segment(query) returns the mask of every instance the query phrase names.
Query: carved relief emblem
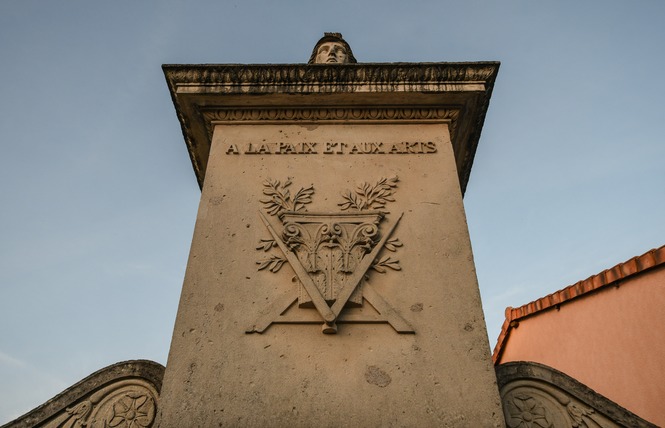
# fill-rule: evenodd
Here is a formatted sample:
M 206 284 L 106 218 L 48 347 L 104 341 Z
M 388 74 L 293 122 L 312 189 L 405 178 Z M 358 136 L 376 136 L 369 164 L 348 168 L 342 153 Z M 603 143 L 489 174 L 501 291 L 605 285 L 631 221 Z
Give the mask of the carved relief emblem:
M 291 195 L 291 180 L 281 181 L 269 179 L 264 182 L 264 211 L 259 214 L 271 237 L 261 240 L 256 249 L 270 254 L 258 261 L 258 270 L 278 273 L 287 262 L 296 274 L 294 280 L 298 290 L 288 292 L 267 308 L 263 315 L 247 332 L 263 333 L 272 323 L 302 323 L 323 322 L 322 331 L 327 334 L 337 333 L 337 324 L 346 322 L 367 323 L 386 322 L 400 333 L 413 333 L 413 329 L 374 289 L 368 281 L 370 268 L 379 273 L 385 273 L 389 269 L 397 271 L 401 269 L 399 261 L 388 255 L 381 257 L 382 250 L 395 253 L 402 243 L 392 235 L 403 215 L 388 219 L 386 204 L 394 201 L 393 195 L 397 187 L 397 177 L 379 179 L 375 184 L 362 183 L 353 191 L 343 193 L 339 212 L 309 212 L 306 207 L 312 201 L 314 186 L 303 188 Z M 368 302 L 373 311 L 363 309 Z M 353 314 L 350 308 L 360 308 Z
M 545 406 L 535 398 L 524 394 L 515 394 L 511 400 L 506 401 L 506 423 L 511 428 L 553 428 L 553 423 L 549 420 L 548 413 Z

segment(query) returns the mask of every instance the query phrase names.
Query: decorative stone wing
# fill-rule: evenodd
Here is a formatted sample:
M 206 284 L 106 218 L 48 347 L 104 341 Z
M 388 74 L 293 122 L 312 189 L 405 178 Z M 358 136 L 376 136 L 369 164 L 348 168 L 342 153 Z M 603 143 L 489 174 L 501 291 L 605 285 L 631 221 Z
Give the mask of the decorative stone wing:
M 498 365 L 496 371 L 507 428 L 529 428 L 533 427 L 550 428 L 566 427 L 583 428 L 608 428 L 621 427 L 644 428 L 657 426 L 648 422 L 565 374 L 547 366 L 532 362 L 514 362 Z
M 72 386 L 37 408 L 0 428 L 32 428 L 36 427 L 53 428 L 117 428 L 141 428 L 152 427 L 155 419 L 164 370 L 163 366 L 155 362 L 144 360 L 135 360 L 114 364 L 98 371 Z

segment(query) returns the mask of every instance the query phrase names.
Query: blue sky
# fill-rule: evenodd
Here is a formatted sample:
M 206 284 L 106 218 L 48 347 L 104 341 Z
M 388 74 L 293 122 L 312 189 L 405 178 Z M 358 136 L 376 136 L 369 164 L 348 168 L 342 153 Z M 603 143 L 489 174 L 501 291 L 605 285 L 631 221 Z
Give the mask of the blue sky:
M 665 4 L 661 1 L 500 1 L 335 1 L 115 1 L 111 2 L 7 0 L 0 2 L 0 265 L 0 424 L 24 413 L 99 368 L 126 359 L 147 358 L 165 365 L 200 194 L 160 66 L 164 63 L 304 63 L 323 31 L 342 31 L 360 62 L 497 60 L 502 62 L 466 193 L 465 202 L 491 346 L 495 343 L 506 305 L 519 306 L 665 243 L 665 107 L 665 47 Z

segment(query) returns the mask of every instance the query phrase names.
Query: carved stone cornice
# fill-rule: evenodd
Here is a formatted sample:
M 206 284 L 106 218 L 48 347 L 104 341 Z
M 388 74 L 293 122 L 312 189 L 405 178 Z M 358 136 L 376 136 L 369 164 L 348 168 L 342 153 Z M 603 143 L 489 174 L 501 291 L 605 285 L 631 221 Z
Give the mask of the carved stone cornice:
M 42 427 L 46 428 L 85 427 L 91 428 L 122 427 L 152 427 L 155 419 L 164 370 L 163 366 L 155 362 L 144 360 L 135 360 L 118 363 L 97 371 L 64 391 L 42 405 L 0 428 L 25 428 Z
M 391 92 L 406 90 L 410 91 L 431 90 L 450 90 L 455 88 L 455 84 L 469 85 L 474 83 L 480 85 L 493 84 L 498 67 L 496 62 L 472 62 L 468 63 L 385 63 L 339 64 L 333 66 L 321 64 L 308 65 L 302 64 L 216 65 L 209 64 L 199 65 L 163 65 L 170 87 L 187 86 L 193 84 L 200 86 L 223 87 L 227 92 L 244 93 L 273 92 L 277 90 L 285 90 L 297 92 L 329 92 L 334 89 L 343 92 L 364 91 Z
M 609 428 L 618 427 L 656 428 L 656 426 L 638 416 L 565 374 L 545 365 L 531 362 L 511 362 L 495 367 L 507 427 L 569 427 L 586 428 L 605 427 Z
M 324 121 L 379 123 L 412 123 L 419 121 L 443 121 L 449 123 L 461 189 L 465 190 L 499 65 L 496 61 L 471 63 L 379 63 L 327 65 L 323 64 L 203 65 L 163 65 L 164 71 L 199 185 L 203 184 L 210 147 L 212 130 L 216 122 L 263 123 L 270 121 L 285 123 Z

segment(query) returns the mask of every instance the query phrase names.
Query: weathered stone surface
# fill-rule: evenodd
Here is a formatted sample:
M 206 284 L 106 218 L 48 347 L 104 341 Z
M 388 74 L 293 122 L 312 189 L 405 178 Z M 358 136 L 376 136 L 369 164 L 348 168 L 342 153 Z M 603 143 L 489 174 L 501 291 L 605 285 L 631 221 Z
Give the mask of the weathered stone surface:
M 368 65 L 337 64 L 304 66 L 166 66 L 165 71 L 202 188 L 202 196 L 162 394 L 161 427 L 176 426 L 186 419 L 192 426 L 503 426 L 501 410 L 485 329 L 462 202 L 460 178 L 468 175 L 497 64 L 426 64 Z M 457 165 L 468 168 L 458 175 Z
M 507 427 L 526 427 L 530 426 L 547 427 L 610 427 L 655 428 L 655 426 L 563 373 L 541 364 L 530 362 L 514 362 L 498 365 L 496 369 Z
M 98 428 L 115 427 L 152 427 L 154 422 L 165 368 L 154 361 L 136 360 L 118 363 L 97 371 L 47 402 L 8 424 L 2 426 L 2 428 L 26 428 L 41 427 L 50 428 L 69 427 L 73 428 L 82 427 Z

